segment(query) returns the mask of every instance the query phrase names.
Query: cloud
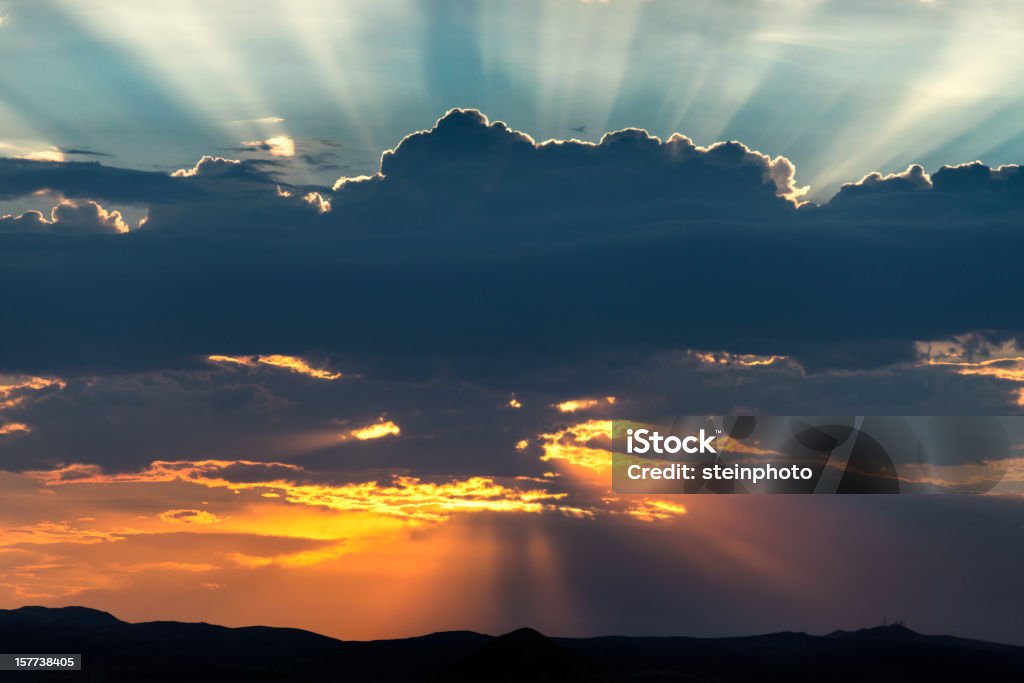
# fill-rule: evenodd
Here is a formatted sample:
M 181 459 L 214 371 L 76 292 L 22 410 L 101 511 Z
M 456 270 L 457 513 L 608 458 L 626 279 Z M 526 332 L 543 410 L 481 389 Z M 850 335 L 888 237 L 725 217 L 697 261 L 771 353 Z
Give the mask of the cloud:
M 284 135 L 271 137 L 265 140 L 250 141 L 242 142 L 243 148 L 250 151 L 264 151 L 269 152 L 271 156 L 278 157 L 295 157 L 296 147 L 295 141 L 291 138 Z
M 60 150 L 64 155 L 75 156 L 107 157 L 110 157 L 114 155 L 107 153 L 89 149 L 69 148 L 60 148 Z
M 37 377 L 32 376 L 24 377 L 13 377 L 0 375 L 0 410 L 10 409 L 16 407 L 33 393 L 50 389 L 63 390 L 66 386 L 65 382 L 59 378 Z
M 278 116 L 269 116 L 257 118 L 233 120 L 229 122 L 232 125 L 263 124 L 276 124 L 285 122 L 285 118 Z
M 177 183 L 165 173 L 130 170 L 105 166 L 97 162 L 68 162 L 60 163 L 8 158 L 0 158 L 0 199 L 12 199 L 50 190 L 67 198 L 106 201 L 121 204 L 156 204 L 198 199 L 199 193 L 194 185 Z
M 5 423 L 0 425 L 0 437 L 2 437 L 14 434 L 27 433 L 32 430 L 29 426 L 22 423 Z
M 225 489 L 233 493 L 252 492 L 265 498 L 268 492 L 287 503 L 347 512 L 369 512 L 414 520 L 440 522 L 457 513 L 478 512 L 518 512 L 535 513 L 558 508 L 558 503 L 566 494 L 535 488 L 525 488 L 513 482 L 503 483 L 489 477 L 473 477 L 461 480 L 431 481 L 409 476 L 397 476 L 388 481 L 364 481 L 335 485 L 310 482 L 312 474 L 299 467 L 285 463 L 264 463 L 245 461 L 208 460 L 204 461 L 153 462 L 147 469 L 133 473 L 107 474 L 94 465 L 76 464 L 53 470 L 25 473 L 47 487 L 63 486 L 185 483 L 212 489 Z M 197 521 L 196 510 L 172 510 L 174 521 Z M 251 480 L 242 474 L 247 471 L 258 476 Z M 164 512 L 159 519 L 168 522 Z
M 331 204 L 330 200 L 326 198 L 320 192 L 312 191 L 303 196 L 303 200 L 308 204 L 316 208 L 317 212 L 323 214 L 331 211 Z
M 540 435 L 540 439 L 543 444 L 543 454 L 540 459 L 545 462 L 561 462 L 590 471 L 602 477 L 610 476 L 612 462 L 611 453 L 611 442 L 612 424 L 610 420 L 591 420 L 569 426 L 555 432 Z
M 213 514 L 203 510 L 187 509 L 172 509 L 163 512 L 158 515 L 160 519 L 166 522 L 174 524 L 196 524 L 205 525 L 214 523 L 220 521 L 219 517 Z
M 921 165 L 916 164 L 909 166 L 904 172 L 889 174 L 884 176 L 878 172 L 870 173 L 855 183 L 843 185 L 839 194 L 854 195 L 858 193 L 911 191 L 932 189 L 933 185 L 930 177 Z
M 910 165 L 905 171 L 884 176 L 876 172 L 866 176 L 856 183 L 843 185 L 836 197 L 820 211 L 826 215 L 842 214 L 849 219 L 859 218 L 863 221 L 876 222 L 897 220 L 911 224 L 933 223 L 961 225 L 1001 219 L 1016 219 L 1024 210 L 1024 169 L 1018 165 L 1006 165 L 994 168 L 977 161 L 969 163 L 942 167 L 930 175 L 918 164 Z
M 612 220 L 630 221 L 656 214 L 662 219 L 684 214 L 691 219 L 753 217 L 756 213 L 774 218 L 794 209 L 796 200 L 805 190 L 795 185 L 795 167 L 784 157 L 771 158 L 736 142 L 721 142 L 704 149 L 680 134 L 663 141 L 641 130 L 631 129 L 605 134 L 598 144 L 573 140 L 536 143 L 530 136 L 488 119 L 478 111 L 454 109 L 441 118 L 432 129 L 407 136 L 395 149 L 383 153 L 379 175 L 354 179 L 342 177 L 335 185 L 334 207 L 343 216 L 355 215 L 379 229 L 409 229 L 444 214 L 446 222 L 458 224 L 490 224 L 492 230 L 526 220 L 526 215 L 546 222 L 572 209 L 585 211 L 588 220 L 594 212 L 603 211 L 602 224 Z M 743 202 L 729 200 L 742 195 Z
M 178 178 L 192 178 L 200 176 L 217 175 L 226 175 L 240 167 L 241 161 L 219 157 L 204 155 L 193 167 L 179 169 L 171 173 L 171 177 Z
M 237 356 L 215 355 L 208 356 L 208 361 L 216 363 L 225 363 L 250 367 L 255 367 L 259 364 L 280 368 L 317 379 L 331 381 L 342 378 L 343 374 L 311 366 L 307 361 L 301 358 L 279 354 L 268 354 L 270 355 L 247 356 Z
M 554 406 L 559 412 L 566 413 L 571 413 L 590 410 L 603 405 L 612 406 L 617 402 L 615 396 L 608 396 L 602 399 L 590 398 L 573 399 L 561 402 Z
M 65 154 L 62 150 L 56 147 L 51 147 L 45 149 L 28 152 L 20 156 L 19 158 L 32 161 L 57 162 L 62 162 L 66 159 Z
M 537 141 L 473 110 L 452 110 L 428 130 L 413 133 L 383 155 L 377 175 L 339 180 L 333 190 L 281 184 L 273 160 L 237 161 L 209 156 L 170 177 L 71 162 L 63 164 L 2 160 L 0 186 L 18 195 L 44 188 L 152 201 L 145 229 L 128 236 L 130 257 L 116 257 L 101 243 L 48 241 L 23 255 L 24 268 L 0 273 L 0 285 L 28 296 L 0 353 L 0 369 L 46 372 L 192 366 L 209 355 L 269 348 L 284 356 L 344 357 L 360 364 L 427 371 L 442 364 L 455 372 L 492 375 L 582 362 L 588 356 L 717 349 L 742 362 L 776 362 L 783 357 L 807 369 L 869 367 L 913 360 L 916 340 L 944 338 L 976 329 L 1024 333 L 1013 295 L 1015 236 L 1005 228 L 1022 213 L 1020 167 L 973 164 L 866 177 L 846 187 L 828 205 L 799 205 L 800 188 L 791 162 L 730 141 L 701 148 L 678 134 L 664 141 L 636 129 L 608 133 L 598 142 Z M 60 331 L 77 319 L 84 331 L 71 347 L 55 343 Z M 162 320 L 133 314 L 138 310 L 162 310 Z M 122 321 L 118 326 L 85 325 L 96 318 Z M 42 217 L 29 214 L 20 221 L 39 224 Z M 87 292 L 71 283 L 93 281 Z M 249 348 L 237 348 L 242 329 Z
M 1020 346 L 1016 338 L 1007 339 L 996 342 L 978 333 L 960 335 L 950 340 L 923 342 L 916 343 L 921 365 L 944 368 L 959 375 L 989 377 L 1016 385 L 1015 402 L 1017 406 L 1024 406 L 1024 350 Z
M 19 216 L 0 216 L 0 232 L 47 232 L 57 234 L 120 234 L 129 232 L 130 227 L 118 210 L 108 211 L 95 201 L 87 200 L 65 199 L 52 208 L 48 219 L 36 211 L 29 211 Z
M 362 427 L 353 429 L 346 433 L 345 438 L 352 438 L 363 441 L 383 438 L 390 436 L 398 436 L 401 432 L 399 426 L 390 420 L 386 421 L 382 419 L 379 422 Z
M 961 557 L 982 557 L 990 544 L 969 545 L 979 524 L 1013 534 L 1006 501 L 760 501 L 735 497 L 724 501 L 621 498 L 608 492 L 608 436 L 611 413 L 650 414 L 744 412 L 856 414 L 867 406 L 880 414 L 996 414 L 1016 400 L 1016 331 L 1022 328 L 1017 277 L 1020 205 L 1017 168 L 971 165 L 864 179 L 826 206 L 800 205 L 792 165 L 733 142 L 701 148 L 680 138 L 661 141 L 637 130 L 611 134 L 595 145 L 535 141 L 471 112 L 455 112 L 386 155 L 379 175 L 340 181 L 335 190 L 281 184 L 273 166 L 206 158 L 180 177 L 87 164 L 0 160 L 0 192 L 19 197 L 47 188 L 76 200 L 150 205 L 152 222 L 124 237 L 2 235 L 0 287 L 21 299 L 6 310 L 0 368 L 34 373 L 0 380 L 0 424 L 29 427 L 0 439 L 5 469 L 0 474 L 4 497 L 0 590 L 8 601 L 80 599 L 131 608 L 145 595 L 159 595 L 168 617 L 186 595 L 217 610 L 207 591 L 232 595 L 236 609 L 255 580 L 287 582 L 267 620 L 295 614 L 298 599 L 311 616 L 358 611 L 369 593 L 393 599 L 411 630 L 421 627 L 394 585 L 428 599 L 414 605 L 434 618 L 456 595 L 483 585 L 479 599 L 458 601 L 496 614 L 495 603 L 574 595 L 586 606 L 629 567 L 601 562 L 611 541 L 656 578 L 624 596 L 615 614 L 637 614 L 644 629 L 665 591 L 644 586 L 714 575 L 742 588 L 751 614 L 778 617 L 778 594 L 843 601 L 843 618 L 868 618 L 864 587 L 839 570 L 879 546 L 860 532 L 867 512 L 896 549 L 887 564 L 912 577 L 949 558 L 949 528 L 969 542 Z M 670 610 L 720 630 L 731 619 L 714 600 L 696 610 L 690 596 Z M 433 566 L 461 571 L 446 594 L 424 578 Z M 544 577 L 496 596 L 494 576 Z M 1004 554 L 985 566 L 1010 581 L 1019 563 Z M 843 537 L 837 554 L 824 557 L 808 539 Z M 553 407 L 570 400 L 598 401 L 584 412 L 564 413 Z M 897 540 L 927 548 L 909 566 Z M 922 610 L 956 589 L 943 585 L 916 606 Z M 314 191 L 333 208 L 323 213 L 303 198 Z M 384 439 L 338 438 L 366 427 Z M 963 595 L 963 615 L 985 595 Z

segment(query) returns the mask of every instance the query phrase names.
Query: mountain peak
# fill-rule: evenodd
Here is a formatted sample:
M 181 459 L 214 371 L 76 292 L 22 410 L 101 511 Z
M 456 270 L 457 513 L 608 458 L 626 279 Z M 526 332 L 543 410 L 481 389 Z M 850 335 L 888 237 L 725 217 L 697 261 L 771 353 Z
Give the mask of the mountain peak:
M 125 623 L 118 619 L 110 613 L 96 609 L 79 606 L 55 607 L 33 606 L 25 606 L 16 609 L 0 611 L 8 614 L 16 619 L 40 625 L 51 624 L 70 625 L 74 624 L 89 625 L 108 625 Z

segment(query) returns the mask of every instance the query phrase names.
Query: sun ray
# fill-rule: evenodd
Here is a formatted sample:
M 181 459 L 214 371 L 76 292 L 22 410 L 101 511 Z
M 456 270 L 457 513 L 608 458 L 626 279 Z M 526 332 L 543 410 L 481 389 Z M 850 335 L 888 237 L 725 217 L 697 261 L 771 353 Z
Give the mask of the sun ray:
M 220 11 L 230 14 L 226 17 L 215 15 L 218 10 L 192 0 L 156 0 L 144 4 L 130 3 L 111 3 L 99 5 L 61 0 L 63 9 L 102 39 L 125 45 L 130 54 L 154 72 L 196 111 L 201 112 L 209 124 L 230 135 L 237 135 L 239 130 L 228 127 L 233 122 L 246 121 L 242 131 L 247 137 L 268 137 L 281 131 L 280 126 L 267 116 L 272 113 L 238 45 L 239 28 L 232 23 L 232 6 L 225 4 Z

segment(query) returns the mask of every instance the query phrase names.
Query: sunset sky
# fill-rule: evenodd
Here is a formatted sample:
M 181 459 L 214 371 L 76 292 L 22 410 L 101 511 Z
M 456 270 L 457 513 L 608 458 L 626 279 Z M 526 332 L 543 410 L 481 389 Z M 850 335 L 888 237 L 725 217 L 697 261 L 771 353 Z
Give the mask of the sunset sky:
M 527 625 L 551 634 L 745 635 L 778 630 L 833 631 L 902 617 L 915 629 L 1023 644 L 1024 503 L 1019 496 L 636 496 L 611 493 L 610 420 L 648 415 L 1016 415 L 1024 408 L 1024 322 L 1019 267 L 1024 245 L 1024 53 L 1024 7 L 1009 0 L 466 1 L 402 0 L 0 1 L 0 506 L 0 607 L 85 604 L 130 620 L 168 619 L 300 627 L 343 638 L 389 638 L 456 628 L 496 633 Z M 1024 482 L 1024 453 L 1006 466 L 1007 481 Z M 971 453 L 946 464 L 970 468 Z

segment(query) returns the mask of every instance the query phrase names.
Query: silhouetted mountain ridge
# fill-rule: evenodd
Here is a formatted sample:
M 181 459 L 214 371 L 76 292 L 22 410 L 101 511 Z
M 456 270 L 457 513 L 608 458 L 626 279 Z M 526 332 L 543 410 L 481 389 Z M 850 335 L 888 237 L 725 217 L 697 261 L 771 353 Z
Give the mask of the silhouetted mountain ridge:
M 7 653 L 82 653 L 83 672 L 31 673 L 33 681 L 331 681 L 389 683 L 519 683 L 636 683 L 766 681 L 918 681 L 957 680 L 1024 681 L 1024 648 L 946 636 L 921 635 L 899 624 L 823 635 L 789 632 L 737 638 L 645 637 L 550 638 L 528 627 L 497 637 L 467 631 L 443 632 L 411 638 L 363 642 L 343 641 L 299 629 L 264 627 L 230 628 L 208 624 L 165 621 L 129 623 L 101 611 L 80 607 L 54 608 L 28 607 L 0 611 L 0 638 Z M 0 680 L 25 680 L 26 673 L 0 673 Z

